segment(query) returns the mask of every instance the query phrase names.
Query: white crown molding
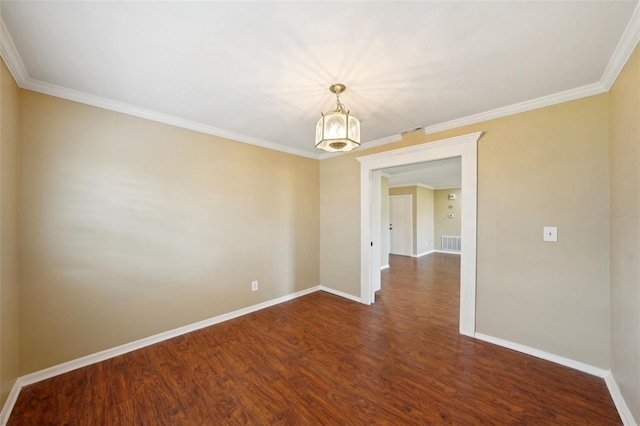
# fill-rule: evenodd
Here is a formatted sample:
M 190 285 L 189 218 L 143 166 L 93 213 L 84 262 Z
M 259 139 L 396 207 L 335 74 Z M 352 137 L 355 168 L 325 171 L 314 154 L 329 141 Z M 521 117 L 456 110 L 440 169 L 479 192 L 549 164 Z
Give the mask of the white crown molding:
M 606 68 L 600 81 L 607 92 L 612 86 L 640 40 L 640 2 L 636 8 Z
M 17 84 L 21 88 L 72 101 L 126 114 L 207 134 L 295 155 L 318 160 L 319 154 L 307 152 L 307 151 L 236 133 L 151 110 L 104 98 L 52 84 L 47 83 L 30 78 L 3 20 L 0 17 L 0 54 Z
M 375 147 L 393 143 L 398 142 L 402 140 L 402 134 L 396 134 L 391 136 L 362 143 L 358 151 L 369 149 Z M 322 160 L 336 157 L 347 154 L 349 152 L 334 152 L 330 153 L 324 153 L 319 155 L 319 159 Z
M 464 117 L 429 126 L 424 126 L 425 133 L 429 134 L 490 120 L 574 100 L 607 92 L 612 86 L 640 40 L 640 2 L 636 8 L 599 82 L 546 96 Z
M 600 82 L 592 84 L 523 102 L 499 108 L 433 125 L 424 127 L 425 133 L 430 134 L 490 120 L 545 107 L 606 92 L 607 90 Z
M 150 110 L 122 103 L 34 80 L 29 77 L 20 56 L 4 23 L 0 17 L 0 53 L 19 87 L 70 100 L 159 122 L 278 151 L 313 159 L 321 160 L 344 155 L 344 153 L 331 153 L 317 154 L 253 137 L 243 135 Z M 423 126 L 425 133 L 429 134 L 490 120 L 607 92 L 611 87 L 640 39 L 640 2 L 636 8 L 599 82 L 550 95 L 429 126 Z M 363 150 L 396 142 L 402 141 L 402 133 L 361 144 Z
M 319 159 L 317 154 L 252 137 L 243 135 L 218 128 L 150 110 L 92 95 L 55 85 L 29 79 L 22 88 L 57 97 L 113 111 L 122 113 L 203 133 L 232 140 L 308 158 Z
M 382 159 L 391 158 L 403 157 L 403 156 L 421 152 L 425 148 L 419 145 L 410 146 L 396 149 L 391 152 L 383 152 L 361 156 L 356 158 L 360 163 L 365 162 L 375 162 Z M 477 142 L 482 136 L 484 132 L 475 132 L 472 133 L 448 138 L 428 143 L 430 148 L 453 146 L 460 144 L 463 145 L 472 140 Z
M 409 187 L 413 186 L 425 188 L 425 189 L 436 190 L 436 188 L 428 185 L 416 182 L 414 183 L 398 184 L 394 184 L 389 186 L 390 189 L 395 188 Z
M 414 184 L 418 187 L 421 187 L 426 189 L 435 190 L 436 188 L 432 186 L 420 183 L 418 183 Z
M 22 87 L 29 78 L 21 58 L 5 25 L 1 17 L 0 18 L 0 54 L 16 82 L 19 87 Z
M 360 147 L 364 150 L 380 146 L 397 142 L 402 141 L 402 134 L 395 134 L 390 136 L 363 143 Z

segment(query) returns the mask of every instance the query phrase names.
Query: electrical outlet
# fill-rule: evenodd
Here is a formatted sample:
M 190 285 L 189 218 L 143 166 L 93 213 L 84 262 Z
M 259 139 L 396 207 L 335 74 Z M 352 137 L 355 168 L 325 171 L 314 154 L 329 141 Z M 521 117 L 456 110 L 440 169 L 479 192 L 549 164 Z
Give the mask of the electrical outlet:
M 251 286 L 252 293 L 253 292 L 258 291 L 258 281 L 252 281 Z

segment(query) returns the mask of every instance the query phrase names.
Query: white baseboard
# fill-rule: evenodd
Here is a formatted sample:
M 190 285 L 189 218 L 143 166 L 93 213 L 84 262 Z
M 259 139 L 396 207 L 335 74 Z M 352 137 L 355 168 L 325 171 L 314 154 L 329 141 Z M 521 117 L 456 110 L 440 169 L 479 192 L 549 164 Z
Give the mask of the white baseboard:
M 388 269 L 391 266 L 388 264 L 384 265 L 383 264 L 380 268 L 380 270 Z
M 435 252 L 437 250 L 432 250 L 425 252 L 421 253 L 416 256 L 412 255 L 412 257 L 416 258 L 420 258 L 421 257 Z
M 5 426 L 8 420 L 22 387 L 32 384 L 84 367 L 149 346 L 175 337 L 226 321 L 254 312 L 321 290 L 330 291 L 320 286 L 310 288 L 228 313 L 171 330 L 102 351 L 19 377 L 16 381 L 0 414 L 0 426 Z M 334 294 L 341 293 L 333 290 Z M 354 297 L 342 293 L 347 296 Z
M 22 387 L 99 362 L 139 349 L 194 331 L 232 319 L 321 290 L 362 304 L 361 298 L 323 286 L 316 286 L 298 292 L 245 308 L 142 339 L 35 372 L 18 378 L 15 383 L 0 413 L 0 426 L 5 426 L 18 397 Z M 611 372 L 597 367 L 516 343 L 475 332 L 475 338 L 481 340 L 556 363 L 603 378 L 608 388 L 617 409 L 625 426 L 637 426 L 632 414 L 629 409 Z
M 0 412 L 0 426 L 6 426 L 12 410 L 17 400 L 23 385 L 20 381 L 19 377 L 14 384 L 2 409 Z
M 631 413 L 610 370 L 607 370 L 574 360 L 553 354 L 523 345 L 480 333 L 475 333 L 475 338 L 481 340 L 552 362 L 584 372 L 604 379 L 617 410 L 625 426 L 638 426 Z
M 614 376 L 610 370 L 605 377 L 605 382 L 619 414 L 625 426 L 638 426 L 638 424 L 635 420 L 622 395 Z
M 459 251 L 455 251 L 437 250 L 433 250 L 432 252 L 442 253 L 451 254 L 461 255 L 461 252 Z
M 327 292 L 332 294 L 338 296 L 354 301 L 359 303 L 363 303 L 360 297 L 357 297 L 347 293 L 327 287 L 321 285 L 320 287 L 319 285 L 319 290 Z
M 475 333 L 475 338 L 526 354 L 530 355 L 584 372 L 598 377 L 605 378 L 610 371 L 574 360 L 516 343 L 480 333 Z

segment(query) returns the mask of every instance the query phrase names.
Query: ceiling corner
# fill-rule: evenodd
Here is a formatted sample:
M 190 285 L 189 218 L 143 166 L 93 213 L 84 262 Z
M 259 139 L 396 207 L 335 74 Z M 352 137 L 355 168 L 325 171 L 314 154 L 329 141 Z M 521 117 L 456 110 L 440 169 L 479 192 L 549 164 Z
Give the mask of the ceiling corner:
M 0 55 L 3 59 L 14 79 L 19 87 L 24 88 L 29 81 L 29 77 L 19 54 L 2 18 L 0 16 Z
M 606 68 L 600 81 L 607 91 L 612 87 L 619 74 L 633 52 L 640 39 L 640 2 L 639 2 L 622 36 L 619 41 L 613 54 Z

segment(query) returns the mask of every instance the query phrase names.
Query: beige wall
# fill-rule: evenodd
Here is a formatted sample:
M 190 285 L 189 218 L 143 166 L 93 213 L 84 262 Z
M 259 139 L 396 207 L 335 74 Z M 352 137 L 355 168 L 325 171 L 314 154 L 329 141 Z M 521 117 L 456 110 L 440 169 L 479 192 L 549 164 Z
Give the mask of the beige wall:
M 3 61 L 0 59 L 0 406 L 4 403 L 19 374 L 19 282 L 18 267 L 19 255 L 18 251 L 19 171 L 20 150 L 19 145 L 19 90 Z
M 442 236 L 461 236 L 461 212 L 462 194 L 461 189 L 457 189 L 446 189 L 434 191 L 435 217 L 435 250 L 442 250 Z M 448 200 L 449 194 L 455 194 L 456 200 Z M 448 217 L 449 212 L 453 214 L 453 218 Z
M 5 67 L 1 66 L 0 157 L 1 282 L 0 287 L 0 377 L 3 402 L 18 373 L 18 314 L 22 320 L 22 374 L 311 286 L 319 283 L 357 296 L 360 291 L 359 156 L 478 131 L 486 132 L 479 143 L 478 180 L 478 274 L 477 331 L 605 368 L 609 367 L 609 323 L 611 327 L 611 368 L 635 417 L 640 418 L 640 355 L 639 232 L 638 223 L 630 214 L 608 219 L 604 212 L 639 208 L 639 159 L 640 66 L 637 51 L 609 93 L 430 135 L 419 132 L 405 134 L 401 142 L 316 162 L 17 89 Z M 21 169 L 24 255 L 21 260 L 22 286 L 18 305 L 17 239 L 16 226 L 18 208 L 15 202 Z M 542 229 L 546 224 L 559 226 L 559 243 L 542 243 Z M 259 279 L 261 291 L 249 293 L 249 281 Z M 611 248 L 611 292 L 609 297 L 609 231 Z M 608 181 L 612 200 L 608 203 Z
M 321 161 L 321 260 L 321 280 L 324 285 L 355 295 L 360 295 L 360 199 L 359 164 L 355 157 L 478 131 L 486 132 L 478 143 L 477 331 L 603 368 L 609 367 L 608 220 L 603 214 L 608 204 L 608 94 L 603 94 L 430 135 L 420 131 L 406 134 L 400 142 Z M 542 239 L 543 226 L 558 226 L 559 243 L 545 243 Z M 327 213 L 341 211 L 341 215 Z
M 388 178 L 383 176 L 381 178 L 381 202 L 380 239 L 381 239 L 380 246 L 381 259 L 380 263 L 381 267 L 389 266 L 389 252 L 390 248 L 389 233 L 389 195 Z
M 640 213 L 640 51 L 637 47 L 634 53 L 619 76 L 610 92 L 610 204 L 610 286 L 611 308 L 611 369 L 628 406 L 637 421 L 640 421 Z
M 22 374 L 27 373 L 145 337 L 302 290 L 319 284 L 319 169 L 317 161 L 202 134 L 24 90 L 21 97 L 22 141 L 22 229 L 23 240 L 21 306 Z M 252 279 L 260 282 L 259 292 L 249 291 Z
M 353 153 L 319 161 L 320 180 L 320 284 L 360 297 L 360 283 L 359 279 L 360 267 L 359 249 L 360 245 L 360 197 L 359 192 L 354 192 L 355 187 L 359 188 L 360 180 L 359 169 Z
M 420 186 L 416 186 L 416 196 L 416 245 L 414 249 L 414 255 L 419 256 L 425 254 L 434 249 L 434 190 Z

